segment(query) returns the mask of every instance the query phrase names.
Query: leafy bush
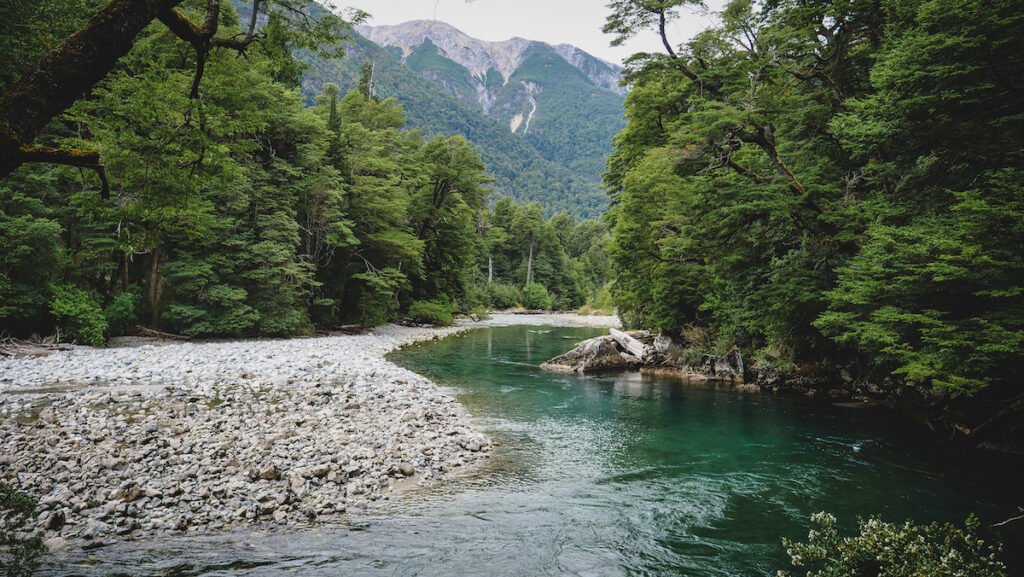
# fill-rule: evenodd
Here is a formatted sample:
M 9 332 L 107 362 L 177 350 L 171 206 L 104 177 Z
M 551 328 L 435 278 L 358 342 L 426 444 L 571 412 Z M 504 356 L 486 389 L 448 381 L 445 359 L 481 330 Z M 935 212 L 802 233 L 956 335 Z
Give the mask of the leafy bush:
M 523 306 L 528 309 L 535 310 L 550 310 L 553 305 L 552 299 L 547 290 L 544 286 L 537 283 L 533 283 L 526 286 L 523 291 Z
M 491 283 L 488 287 L 488 295 L 491 306 L 495 309 L 500 310 L 514 308 L 522 304 L 523 296 L 520 290 L 513 285 L 498 283 Z
M 409 318 L 418 323 L 430 324 L 436 326 L 450 326 L 454 323 L 454 319 L 451 305 L 445 302 L 429 301 L 416 301 L 410 306 L 408 314 Z
M 51 291 L 50 312 L 59 320 L 66 334 L 74 340 L 80 343 L 98 347 L 106 344 L 104 335 L 108 327 L 107 321 L 95 295 L 70 285 L 51 285 Z
M 127 334 L 128 330 L 137 322 L 137 313 L 136 308 L 141 298 L 137 290 L 133 291 L 120 293 L 115 296 L 105 310 L 104 313 L 108 326 L 109 334 L 113 336 L 119 336 Z
M 38 566 L 40 558 L 46 550 L 41 534 L 28 532 L 37 504 L 35 500 L 0 481 L 0 518 L 3 522 L 0 526 L 0 566 L 7 577 L 27 577 L 33 574 Z
M 1001 549 L 1000 545 L 988 546 L 976 535 L 979 525 L 977 518 L 969 517 L 962 529 L 950 524 L 933 524 L 918 526 L 908 521 L 901 525 L 886 523 L 876 518 L 859 521 L 859 535 L 845 538 L 838 533 L 835 517 L 826 513 L 817 513 L 810 518 L 818 527 L 810 531 L 807 543 L 794 543 L 784 539 L 783 543 L 794 566 L 806 571 L 807 577 L 855 577 L 883 575 L 887 577 L 953 576 L 990 577 L 1006 577 L 1005 567 L 997 558 Z M 789 577 L 789 572 L 779 571 L 777 577 Z
M 610 288 L 610 282 L 599 289 L 595 293 L 584 306 L 579 309 L 578 313 L 582 315 L 612 315 L 615 311 L 615 303 Z

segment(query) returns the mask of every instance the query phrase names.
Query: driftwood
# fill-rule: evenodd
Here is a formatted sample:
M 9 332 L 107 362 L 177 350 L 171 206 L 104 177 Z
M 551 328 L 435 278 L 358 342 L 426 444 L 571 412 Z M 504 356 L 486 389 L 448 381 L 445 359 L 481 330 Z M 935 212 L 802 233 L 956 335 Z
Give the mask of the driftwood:
M 995 528 L 1004 526 L 1014 522 L 1024 520 L 1024 514 L 1016 516 L 1007 519 L 1001 522 L 990 525 L 990 528 Z M 1018 510 L 1022 513 L 1024 513 L 1024 507 L 1018 507 Z
M 610 331 L 611 337 L 625 350 L 642 362 L 646 361 L 647 352 L 647 348 L 643 343 L 624 332 L 613 328 Z
M 367 331 L 366 327 L 356 324 L 344 325 L 336 326 L 325 329 L 319 329 L 315 332 L 317 336 L 329 336 L 352 335 L 358 335 Z
M 169 340 L 189 340 L 190 337 L 174 334 L 146 327 L 138 326 L 134 329 L 139 336 Z
M 50 341 L 49 339 L 40 341 L 26 341 L 10 338 L 0 339 L 0 357 L 32 357 L 47 356 L 53 352 L 58 351 L 65 351 L 74 349 L 71 345 Z

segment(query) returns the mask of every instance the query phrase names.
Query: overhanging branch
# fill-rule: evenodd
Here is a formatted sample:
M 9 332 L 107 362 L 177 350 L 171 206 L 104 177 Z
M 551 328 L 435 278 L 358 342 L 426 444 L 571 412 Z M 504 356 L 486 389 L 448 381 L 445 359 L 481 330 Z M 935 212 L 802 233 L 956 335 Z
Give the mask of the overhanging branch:
M 109 200 L 109 184 L 100 152 L 96 150 L 82 149 L 67 149 L 30 145 L 22 145 L 18 151 L 20 163 L 47 163 L 87 168 L 95 170 L 101 181 L 101 197 Z

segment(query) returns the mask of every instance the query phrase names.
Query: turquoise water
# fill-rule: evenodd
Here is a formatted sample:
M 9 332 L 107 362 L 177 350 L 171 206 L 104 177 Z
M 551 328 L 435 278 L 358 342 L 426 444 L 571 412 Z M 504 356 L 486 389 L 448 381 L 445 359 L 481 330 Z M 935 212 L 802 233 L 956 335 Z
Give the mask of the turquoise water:
M 853 409 L 629 374 L 580 377 L 544 373 L 535 366 L 601 330 L 533 327 L 481 329 L 458 337 L 413 347 L 392 355 L 394 361 L 451 387 L 498 445 L 485 471 L 457 483 L 418 493 L 399 508 L 355 520 L 352 526 L 314 529 L 294 533 L 244 534 L 120 546 L 97 552 L 87 565 L 65 566 L 60 571 L 71 574 L 493 576 L 568 575 L 593 576 L 767 576 L 786 565 L 780 537 L 803 538 L 810 513 L 827 509 L 851 526 L 858 515 L 878 514 L 888 520 L 961 521 L 973 511 L 987 524 L 1013 516 L 1020 493 L 1013 470 L 1003 462 L 955 454 L 896 415 L 881 410 Z M 1020 567 L 1022 534 L 1019 526 L 1006 534 L 1012 567 Z

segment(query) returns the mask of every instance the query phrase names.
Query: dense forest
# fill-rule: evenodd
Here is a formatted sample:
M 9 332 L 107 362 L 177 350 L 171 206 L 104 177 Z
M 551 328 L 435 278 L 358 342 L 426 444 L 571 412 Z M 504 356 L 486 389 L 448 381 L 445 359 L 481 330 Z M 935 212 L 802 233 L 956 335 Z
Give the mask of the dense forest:
M 565 146 L 559 148 L 547 139 L 534 135 L 528 139 L 509 131 L 507 123 L 500 123 L 484 114 L 478 106 L 471 106 L 417 71 L 447 66 L 460 68 L 456 77 L 466 72 L 453 62 L 428 52 L 426 45 L 403 62 L 395 50 L 381 47 L 353 31 L 346 43 L 348 58 L 325 58 L 305 51 L 297 54 L 308 66 L 302 78 L 303 92 L 310 99 L 320 92 L 326 83 L 337 83 L 345 89 L 357 87 L 363 63 L 370 61 L 374 66 L 374 94 L 381 98 L 394 98 L 403 106 L 410 126 L 420 129 L 425 135 L 446 134 L 461 134 L 474 144 L 495 181 L 492 185 L 496 192 L 522 203 L 540 202 L 547 217 L 562 212 L 581 218 L 600 218 L 609 201 L 600 186 L 601 163 L 605 156 L 581 157 L 594 164 L 582 172 L 571 169 L 566 160 L 570 154 L 580 158 L 579 151 Z M 590 150 L 608 151 L 608 143 L 590 143 Z M 616 119 L 608 136 L 621 124 L 621 107 L 617 107 L 620 117 Z M 561 157 L 541 154 L 542 151 L 560 153 Z
M 691 1 L 615 2 L 606 29 L 619 42 L 641 33 L 663 35 L 667 53 L 635 55 L 629 63 L 628 127 L 618 136 L 606 180 L 613 196 L 611 257 L 616 274 L 614 292 L 625 322 L 690 338 L 691 344 L 722 352 L 738 346 L 755 365 L 798 376 L 867 381 L 893 395 L 909 388 L 932 397 L 960 399 L 940 420 L 978 443 L 1019 428 L 1024 337 L 1024 29 L 1024 6 L 1017 0 L 767 1 L 734 0 L 726 5 L 719 24 L 674 49 L 665 28 Z
M 103 173 L 55 164 L 26 164 L 0 182 L 0 332 L 19 337 L 58 333 L 64 340 L 101 345 L 108 336 L 129 333 L 138 325 L 196 337 L 295 335 L 345 324 L 375 325 L 399 318 L 448 323 L 453 313 L 487 307 L 577 308 L 600 293 L 609 272 L 603 249 L 609 237 L 605 226 L 560 215 L 546 221 L 538 204 L 519 206 L 505 199 L 490 209 L 491 181 L 476 150 L 460 136 L 424 138 L 419 131 L 406 130 L 403 109 L 394 99 L 381 99 L 374 93 L 374 66 L 365 64 L 357 86 L 346 94 L 328 82 L 308 107 L 298 86 L 306 66 L 291 55 L 300 47 L 320 41 L 320 57 L 330 56 L 332 36 L 294 26 L 272 11 L 259 39 L 240 57 L 232 51 L 216 50 L 203 56 L 204 73 L 198 86 L 196 53 L 159 21 L 145 29 L 116 68 L 42 132 L 35 142 L 59 149 L 102 150 Z M 58 0 L 18 4 L 22 22 L 37 26 L 29 38 L 50 40 L 5 46 L 16 58 L 4 61 L 0 93 L 17 84 L 41 49 L 84 22 L 90 3 Z M 245 29 L 232 7 L 226 3 L 218 14 L 224 29 Z
M 714 26 L 676 46 L 669 31 L 697 0 L 610 0 L 606 31 L 618 45 L 641 33 L 659 35 L 666 52 L 637 54 L 627 61 L 626 127 L 616 136 L 604 177 L 610 208 L 602 220 L 578 220 L 603 206 L 574 172 L 594 171 L 598 159 L 572 151 L 605 149 L 555 122 L 506 148 L 477 146 L 475 139 L 507 139 L 505 129 L 438 93 L 386 50 L 353 35 L 364 13 L 334 14 L 308 0 L 4 0 L 0 23 L 0 529 L 0 572 L 30 575 L 47 549 L 71 551 L 54 564 L 126 572 L 260 567 L 269 573 L 346 564 L 383 571 L 480 567 L 508 560 L 505 573 L 770 574 L 776 538 L 796 573 L 823 577 L 936 576 L 1006 577 L 1003 557 L 1019 559 L 1019 480 L 1010 454 L 1024 446 L 1024 86 L 1024 6 L 1017 0 L 729 0 Z M 616 312 L 636 333 L 618 332 L 615 317 L 528 320 L 423 347 L 481 413 L 472 418 L 451 392 L 384 357 L 399 347 L 451 333 L 423 328 L 508 308 Z M 662 362 L 652 374 L 544 373 L 535 358 L 585 334 L 577 350 L 604 354 L 632 370 L 673 347 L 712 366 L 712 372 Z M 946 437 L 1004 453 L 981 455 L 913 434 L 867 406 L 902 407 Z M 520 79 L 552 83 L 578 73 L 554 51 L 541 49 Z M 169 534 L 226 532 L 245 525 L 259 528 L 203 542 L 173 539 L 170 556 L 105 545 L 138 539 L 163 546 Z M 446 488 L 394 523 L 401 487 L 443 484 Z M 760 392 L 787 388 L 830 401 L 801 404 Z M 115 351 L 101 350 L 111 336 L 148 334 Z M 574 99 L 548 93 L 554 114 L 567 116 Z M 303 336 L 322 331 L 334 338 L 239 341 L 240 337 Z M 426 45 L 415 67 L 446 66 Z M 713 373 L 724 358 L 739 359 L 728 381 Z M 413 124 L 403 103 L 423 100 Z M 148 346 L 184 337 L 212 342 Z M 68 341 L 97 347 L 64 354 Z M 922 522 L 882 519 L 908 511 Z M 393 321 L 415 326 L 364 330 Z M 471 477 L 472 491 L 448 490 Z M 960 527 L 948 520 L 976 509 Z

